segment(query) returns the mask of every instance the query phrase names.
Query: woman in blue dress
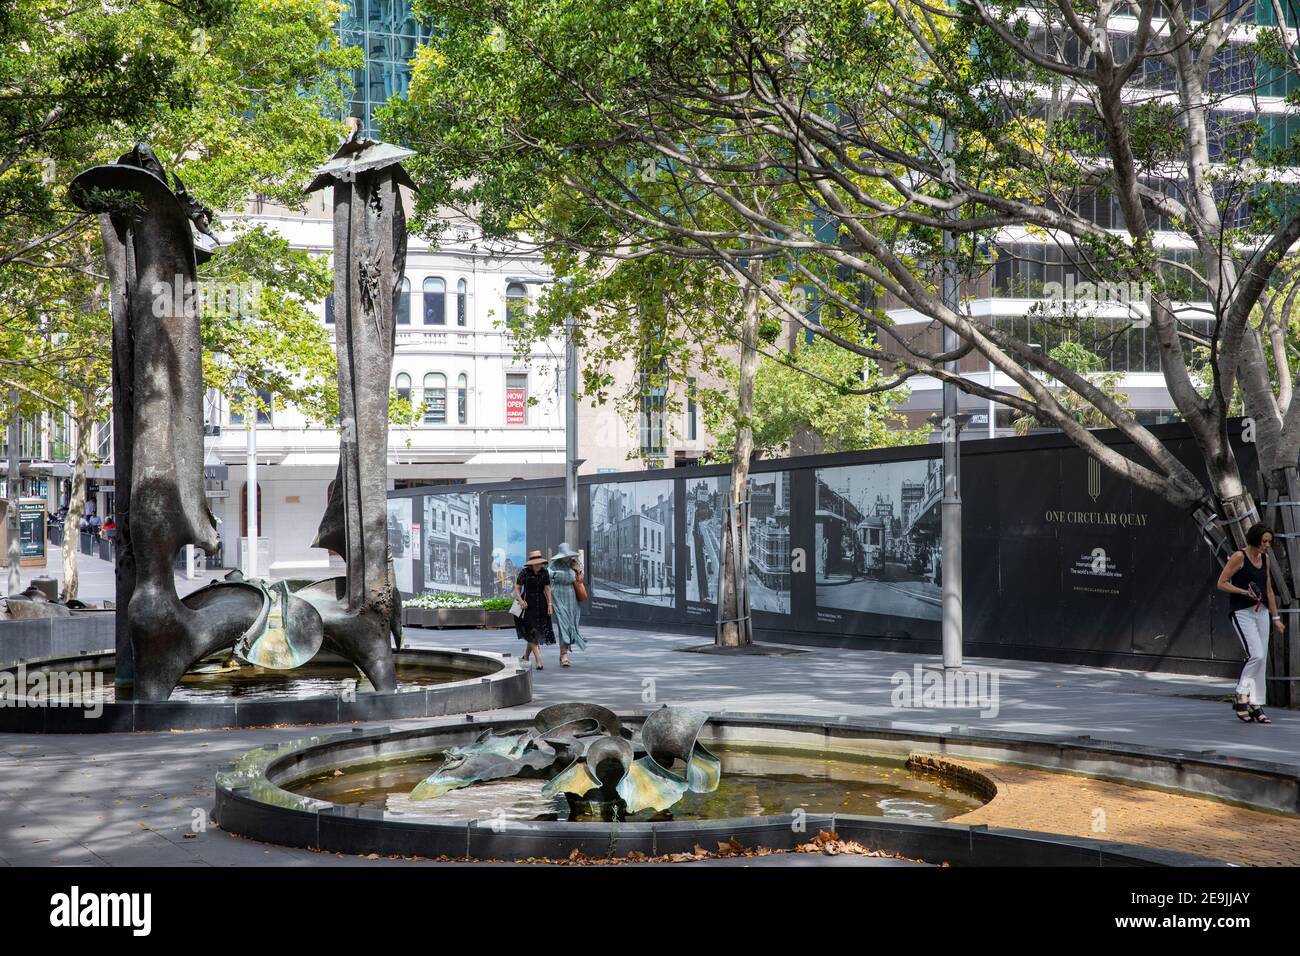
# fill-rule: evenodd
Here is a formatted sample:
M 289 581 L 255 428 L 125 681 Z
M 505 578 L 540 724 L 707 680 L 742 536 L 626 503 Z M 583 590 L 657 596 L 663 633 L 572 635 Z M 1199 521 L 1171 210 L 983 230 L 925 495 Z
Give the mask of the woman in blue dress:
M 581 583 L 585 588 L 581 567 L 577 563 L 578 554 L 566 543 L 560 543 L 559 550 L 552 557 L 548 568 L 553 606 L 553 629 L 560 643 L 562 667 L 570 667 L 569 655 L 571 648 L 586 649 L 586 643 L 579 632 L 580 609 L 577 588 Z

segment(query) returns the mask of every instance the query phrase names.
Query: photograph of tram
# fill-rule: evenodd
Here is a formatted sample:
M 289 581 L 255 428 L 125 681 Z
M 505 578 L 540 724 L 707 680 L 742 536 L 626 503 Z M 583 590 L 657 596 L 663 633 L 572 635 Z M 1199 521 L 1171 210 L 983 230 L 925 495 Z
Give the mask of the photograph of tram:
M 932 620 L 940 619 L 941 561 L 939 507 L 942 492 L 941 465 L 935 459 L 819 469 L 816 474 L 815 544 L 817 605 L 823 608 Z

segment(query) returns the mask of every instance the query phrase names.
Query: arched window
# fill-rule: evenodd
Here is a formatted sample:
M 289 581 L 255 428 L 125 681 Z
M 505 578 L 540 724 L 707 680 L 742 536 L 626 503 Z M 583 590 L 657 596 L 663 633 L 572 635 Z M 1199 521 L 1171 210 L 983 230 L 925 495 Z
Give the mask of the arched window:
M 404 399 L 409 401 L 411 398 L 411 377 L 406 373 L 399 373 L 396 377 L 395 384 L 396 392 L 399 399 Z
M 335 324 L 335 295 L 329 294 L 325 301 L 325 324 Z
M 506 323 L 508 328 L 515 329 L 520 328 L 527 313 L 528 301 L 527 291 L 523 283 L 511 283 L 507 286 L 506 295 Z
M 397 325 L 410 325 L 410 308 L 411 288 L 410 279 L 404 277 L 400 293 L 398 295 L 396 305 L 396 316 L 395 320 Z
M 462 278 L 457 281 L 456 302 L 456 324 L 461 327 L 467 326 L 467 284 L 466 279 Z
M 423 320 L 425 325 L 446 325 L 445 301 L 446 297 L 446 282 L 440 277 L 429 277 L 424 280 L 423 291 Z
M 467 396 L 468 384 L 467 375 L 463 373 L 459 375 L 457 385 L 457 422 L 462 425 L 467 424 Z
M 424 423 L 434 425 L 447 424 L 447 406 L 446 379 L 445 375 L 438 373 L 428 373 L 424 378 Z

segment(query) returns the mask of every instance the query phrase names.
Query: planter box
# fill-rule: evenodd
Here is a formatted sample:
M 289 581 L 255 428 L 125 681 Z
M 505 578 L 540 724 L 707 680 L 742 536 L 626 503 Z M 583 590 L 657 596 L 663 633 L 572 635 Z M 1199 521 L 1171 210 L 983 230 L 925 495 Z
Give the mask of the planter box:
M 483 626 L 487 628 L 514 628 L 514 619 L 508 610 L 501 610 L 499 611 L 484 611 L 484 621 Z
M 482 627 L 484 613 L 482 609 L 466 609 L 440 608 L 433 612 L 436 616 L 436 627 L 453 628 Z
M 486 611 L 482 609 L 443 608 L 434 609 L 403 607 L 403 625 L 413 627 L 440 628 L 504 628 L 513 626 L 513 618 L 508 611 Z

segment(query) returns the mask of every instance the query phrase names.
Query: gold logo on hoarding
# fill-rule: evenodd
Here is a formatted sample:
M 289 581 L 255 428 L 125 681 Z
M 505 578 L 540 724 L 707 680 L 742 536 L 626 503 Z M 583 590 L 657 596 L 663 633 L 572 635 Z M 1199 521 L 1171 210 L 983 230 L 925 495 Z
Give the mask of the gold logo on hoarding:
M 1087 461 L 1087 491 L 1090 497 L 1096 502 L 1100 494 L 1100 489 L 1101 467 L 1099 461 L 1090 455 Z

